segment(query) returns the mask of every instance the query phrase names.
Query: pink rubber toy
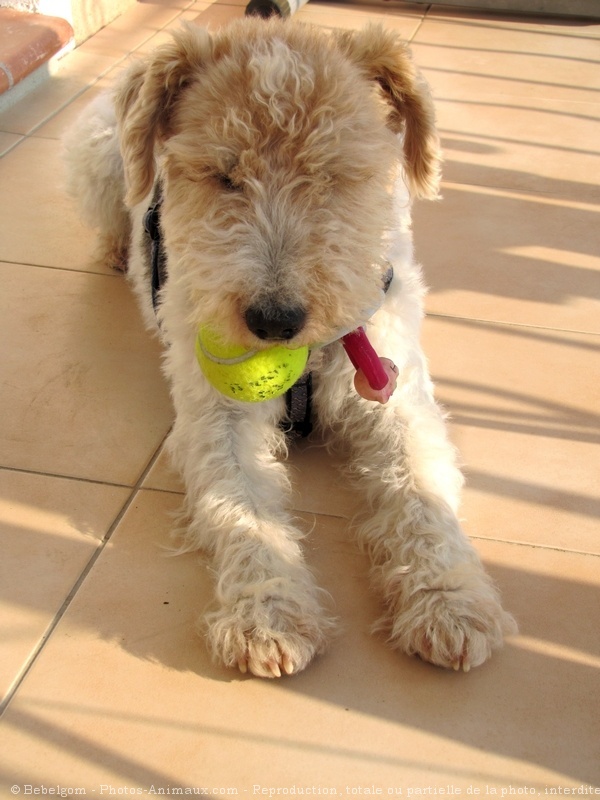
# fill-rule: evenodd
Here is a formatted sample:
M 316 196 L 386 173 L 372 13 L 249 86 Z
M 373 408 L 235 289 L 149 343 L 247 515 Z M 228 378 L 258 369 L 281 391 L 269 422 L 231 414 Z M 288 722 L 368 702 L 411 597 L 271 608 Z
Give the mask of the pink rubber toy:
M 379 357 L 369 341 L 364 329 L 361 327 L 342 337 L 342 342 L 351 362 L 357 371 L 354 380 L 356 390 L 361 397 L 385 404 L 394 392 L 398 376 L 398 370 L 390 359 Z

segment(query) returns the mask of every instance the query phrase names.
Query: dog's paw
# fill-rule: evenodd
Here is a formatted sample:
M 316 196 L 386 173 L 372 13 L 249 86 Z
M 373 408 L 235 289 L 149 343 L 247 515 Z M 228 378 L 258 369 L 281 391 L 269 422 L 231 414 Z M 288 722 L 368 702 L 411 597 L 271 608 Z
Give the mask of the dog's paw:
M 469 566 L 450 571 L 436 581 L 436 587 L 418 589 L 387 623 L 390 644 L 410 655 L 416 655 L 438 666 L 467 671 L 484 663 L 494 651 L 502 646 L 505 635 L 516 633 L 517 627 L 513 617 L 502 609 L 497 591 L 486 574 Z
M 309 599 L 305 607 L 295 600 L 288 599 L 280 592 L 262 592 L 259 587 L 250 587 L 234 602 L 225 604 L 207 615 L 209 645 L 216 660 L 229 667 L 238 667 L 242 673 L 250 672 L 256 676 L 270 678 L 298 673 L 308 665 L 313 657 L 324 650 L 327 640 L 327 633 L 333 626 L 333 622 L 327 619 L 313 597 Z

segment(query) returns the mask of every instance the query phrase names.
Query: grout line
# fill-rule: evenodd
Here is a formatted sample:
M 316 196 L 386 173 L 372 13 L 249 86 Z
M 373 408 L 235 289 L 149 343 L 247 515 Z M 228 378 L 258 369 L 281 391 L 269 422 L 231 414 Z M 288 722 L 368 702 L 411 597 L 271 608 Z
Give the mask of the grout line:
M 578 335 L 600 336 L 600 332 L 594 331 L 546 326 L 535 324 L 486 319 L 475 317 L 435 312 L 426 312 L 426 317 L 445 319 L 461 320 L 467 322 L 474 322 L 484 325 L 510 327 L 547 331 L 555 333 L 568 333 Z
M 141 489 L 144 481 L 159 457 L 165 439 L 163 439 L 144 469 L 133 487 L 126 487 L 131 489 L 130 494 L 108 529 L 60 607 L 45 630 L 36 646 L 7 691 L 5 696 L 0 703 L 0 718 L 9 706 L 20 687 L 41 654 L 54 631 L 66 613 L 77 594 L 111 539 L 116 529 L 133 504 Z
M 0 130 L 0 133 L 4 133 L 12 135 L 18 137 L 16 141 L 11 144 L 6 146 L 4 150 L 0 151 L 0 159 L 4 157 L 19 145 L 27 136 L 19 133 L 15 134 L 9 131 Z
M 0 261 L 0 266 L 4 265 L 12 267 L 14 266 L 19 267 L 19 266 L 59 271 L 65 273 L 72 273 L 80 275 L 92 275 L 112 278 L 123 279 L 127 273 L 118 269 L 114 269 L 104 272 L 104 271 L 70 267 L 30 263 L 25 261 L 8 261 L 4 259 Z
M 289 514 L 293 517 L 297 515 L 304 515 L 316 518 L 323 518 L 333 520 L 346 521 L 348 528 L 352 528 L 353 524 L 352 518 L 344 516 L 340 514 L 334 514 L 318 511 L 311 509 L 304 509 L 295 507 L 293 508 L 287 509 Z
M 11 472 L 33 476 L 46 477 L 50 478 L 113 488 L 127 489 L 133 492 L 139 489 L 146 489 L 149 491 L 160 492 L 168 494 L 184 494 L 184 492 L 172 489 L 168 489 L 157 487 L 148 487 L 138 486 L 137 481 L 134 485 L 106 480 L 96 479 L 32 469 L 0 465 L 0 473 L 5 472 Z M 156 462 L 152 459 L 151 466 Z M 147 474 L 146 470 L 143 477 L 145 478 Z
M 489 537 L 473 534 L 469 534 L 467 538 L 471 541 L 492 542 L 506 545 L 561 553 L 578 555 L 591 557 L 600 559 L 600 553 L 586 551 L 524 541 L 504 539 L 499 537 Z M 350 533 L 347 541 L 351 543 L 356 540 L 351 531 L 355 528 L 355 524 L 352 518 L 336 514 L 330 514 L 323 512 L 293 508 L 290 513 L 293 515 L 301 514 L 315 518 L 315 525 L 317 518 L 322 518 L 346 522 Z M 313 528 L 307 533 L 312 533 Z
M 133 485 L 105 480 L 96 479 L 76 476 L 39 470 L 16 467 L 12 467 L 5 465 L 0 465 L 0 471 L 9 472 L 13 472 L 22 474 L 46 477 L 71 481 L 103 486 L 128 489 L 133 492 L 136 488 L 136 484 Z
M 420 31 L 422 26 L 426 20 L 427 17 L 432 8 L 432 4 L 428 4 L 423 10 L 423 14 L 417 26 L 411 36 L 407 39 L 407 43 L 412 45 L 417 43 L 413 41 Z
M 475 535 L 468 535 L 470 541 L 493 542 L 509 545 L 513 545 L 517 547 L 526 547 L 532 549 L 587 556 L 594 558 L 600 558 L 600 553 L 571 549 L 525 541 L 509 540 L 493 537 L 486 537 Z

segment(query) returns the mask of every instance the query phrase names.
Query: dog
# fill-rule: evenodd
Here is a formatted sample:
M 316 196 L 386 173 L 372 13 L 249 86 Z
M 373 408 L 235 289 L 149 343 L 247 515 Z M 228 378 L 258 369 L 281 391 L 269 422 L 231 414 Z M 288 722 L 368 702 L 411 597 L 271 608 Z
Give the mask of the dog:
M 164 365 L 176 414 L 167 447 L 186 484 L 184 550 L 201 549 L 210 553 L 215 572 L 215 605 L 205 618 L 207 641 L 217 662 L 265 678 L 298 673 L 326 648 L 336 622 L 302 555 L 301 534 L 286 509 L 290 486 L 283 457 L 290 439 L 283 424 L 291 412 L 283 396 L 260 402 L 242 402 L 217 392 L 199 369 L 195 353 L 196 334 L 202 325 L 213 325 L 225 340 L 260 351 L 281 344 L 310 347 L 311 405 L 314 426 L 326 442 L 347 454 L 348 473 L 365 499 L 358 538 L 371 557 L 372 582 L 385 610 L 376 626 L 394 648 L 442 667 L 467 670 L 483 663 L 516 628 L 456 516 L 463 479 L 419 342 L 425 289 L 411 240 L 410 211 L 412 199 L 438 197 L 441 157 L 431 97 L 406 47 L 394 33 L 376 25 L 357 32 L 326 32 L 298 22 L 245 18 L 213 34 L 195 25 L 184 26 L 150 55 L 128 66 L 112 91 L 94 101 L 68 134 L 65 144 L 70 189 L 85 219 L 98 229 L 98 261 L 126 269 L 147 324 L 164 342 Z M 376 350 L 392 358 L 399 379 L 396 391 L 386 404 L 359 397 L 353 385 L 355 371 L 344 351 L 341 335 L 363 325 Z M 385 295 L 381 286 L 392 265 L 394 277 Z

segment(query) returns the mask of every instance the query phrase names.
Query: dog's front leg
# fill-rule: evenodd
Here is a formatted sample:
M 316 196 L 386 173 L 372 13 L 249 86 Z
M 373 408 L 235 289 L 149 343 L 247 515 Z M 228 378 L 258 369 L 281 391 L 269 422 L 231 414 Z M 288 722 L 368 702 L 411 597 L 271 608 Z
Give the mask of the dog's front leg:
M 204 398 L 195 411 L 179 409 L 170 441 L 172 453 L 185 478 L 190 521 L 187 545 L 211 552 L 216 576 L 216 608 L 207 614 L 208 640 L 215 658 L 226 665 L 264 677 L 276 677 L 301 671 L 323 647 L 330 624 L 319 602 L 320 591 L 304 561 L 299 541 L 301 534 L 292 524 L 284 506 L 289 494 L 285 466 L 276 459 L 277 449 L 286 446 L 277 427 L 271 404 L 238 404 L 216 398 Z M 203 412 L 193 418 L 199 406 Z
M 338 355 L 337 364 L 332 364 L 317 394 L 322 418 L 350 449 L 351 475 L 366 494 L 367 508 L 360 530 L 361 539 L 371 556 L 373 583 L 385 599 L 386 611 L 376 627 L 386 631 L 392 646 L 441 666 L 467 670 L 484 662 L 502 642 L 504 634 L 515 630 L 514 620 L 501 608 L 498 592 L 485 572 L 475 550 L 461 528 L 456 513 L 462 476 L 455 464 L 455 451 L 447 439 L 444 419 L 431 394 L 424 361 L 419 356 L 401 372 L 400 384 L 389 404 L 383 406 L 360 399 L 350 387 L 347 372 Z

